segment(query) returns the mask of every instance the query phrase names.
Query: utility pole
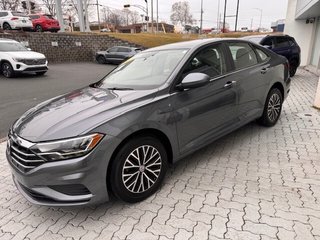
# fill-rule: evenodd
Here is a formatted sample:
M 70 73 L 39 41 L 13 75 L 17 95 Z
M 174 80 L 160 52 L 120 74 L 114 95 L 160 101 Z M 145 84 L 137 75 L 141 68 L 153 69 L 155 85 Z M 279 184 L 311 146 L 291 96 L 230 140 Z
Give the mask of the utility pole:
M 153 11 L 153 0 L 151 0 L 151 25 L 152 23 L 151 28 L 151 32 L 154 33 L 154 26 Z
M 237 0 L 237 8 L 236 17 L 235 28 L 235 32 L 237 32 L 238 19 L 239 7 L 239 0 Z
M 251 18 L 251 29 L 253 32 L 253 18 Z
M 217 30 L 220 30 L 220 0 L 218 0 L 218 5 L 217 20 Z
M 98 23 L 98 27 L 100 33 L 100 19 L 99 8 L 99 4 L 98 0 L 96 1 L 97 7 L 97 11 Z
M 223 27 L 223 32 L 222 30 L 223 34 L 225 32 L 226 20 L 226 14 L 227 0 L 225 0 L 224 12 Z
M 202 34 L 203 20 L 203 0 L 201 0 L 201 10 L 200 25 L 200 30 L 199 34 Z
M 156 21 L 156 32 L 157 34 L 159 30 L 158 25 L 158 0 L 156 0 L 156 6 L 157 4 L 156 8 L 157 6 L 156 10 L 157 14 L 156 19 L 157 23 Z
M 84 20 L 83 9 L 84 11 L 83 7 L 83 3 L 82 0 L 78 0 L 77 2 L 78 8 L 79 20 L 80 32 L 85 32 L 85 25 Z M 56 1 L 57 2 L 60 0 Z

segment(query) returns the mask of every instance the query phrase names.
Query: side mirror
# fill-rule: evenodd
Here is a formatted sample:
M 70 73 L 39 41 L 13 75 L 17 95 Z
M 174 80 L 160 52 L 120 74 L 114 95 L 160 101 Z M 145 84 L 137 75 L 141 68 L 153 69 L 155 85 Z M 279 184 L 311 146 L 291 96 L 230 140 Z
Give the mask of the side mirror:
M 207 74 L 199 73 L 191 73 L 184 77 L 184 78 L 181 83 L 177 85 L 177 89 L 181 90 L 195 88 L 201 87 L 206 85 L 210 82 L 210 78 Z

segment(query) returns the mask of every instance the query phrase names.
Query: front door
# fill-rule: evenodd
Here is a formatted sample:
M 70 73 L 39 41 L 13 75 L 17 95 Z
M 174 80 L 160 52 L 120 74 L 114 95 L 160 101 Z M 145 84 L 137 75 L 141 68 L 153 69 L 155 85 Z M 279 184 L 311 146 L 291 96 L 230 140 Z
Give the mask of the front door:
M 224 46 L 221 44 L 214 44 L 201 50 L 193 57 L 189 61 L 184 68 L 181 78 L 181 80 L 189 73 L 199 72 L 209 75 L 211 79 L 210 83 L 205 86 L 197 88 L 174 92 L 171 97 L 175 113 L 180 151 L 182 155 L 211 141 L 222 134 L 237 123 L 237 92 L 236 79 L 231 75 L 226 75 L 227 69 L 226 58 L 224 52 Z

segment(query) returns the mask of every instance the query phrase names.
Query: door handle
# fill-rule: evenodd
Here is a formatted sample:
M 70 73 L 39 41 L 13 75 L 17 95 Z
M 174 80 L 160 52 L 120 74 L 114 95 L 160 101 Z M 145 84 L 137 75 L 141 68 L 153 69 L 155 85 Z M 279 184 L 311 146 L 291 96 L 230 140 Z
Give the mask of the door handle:
M 264 74 L 268 72 L 269 68 L 267 67 L 262 69 L 261 70 L 261 74 Z
M 237 81 L 228 81 L 224 86 L 224 88 L 230 88 L 237 83 L 235 82 Z

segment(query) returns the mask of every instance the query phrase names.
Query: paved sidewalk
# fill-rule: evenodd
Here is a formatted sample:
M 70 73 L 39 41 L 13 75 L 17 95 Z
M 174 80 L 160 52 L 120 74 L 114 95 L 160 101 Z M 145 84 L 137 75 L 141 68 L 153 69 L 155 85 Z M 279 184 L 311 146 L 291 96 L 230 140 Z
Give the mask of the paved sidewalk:
M 299 70 L 293 81 L 290 95 L 284 105 L 283 114 L 278 124 L 272 128 L 264 128 L 254 123 L 248 125 L 212 144 L 182 161 L 169 171 L 162 189 L 155 195 L 141 203 L 130 205 L 115 201 L 95 207 L 77 208 L 61 208 L 32 206 L 20 195 L 13 184 L 5 156 L 5 143 L 0 144 L 0 239 L 105 239 L 135 239 L 139 240 L 166 239 L 241 239 L 245 240 L 258 239 L 320 239 L 320 112 L 311 107 L 318 78 L 303 70 Z

